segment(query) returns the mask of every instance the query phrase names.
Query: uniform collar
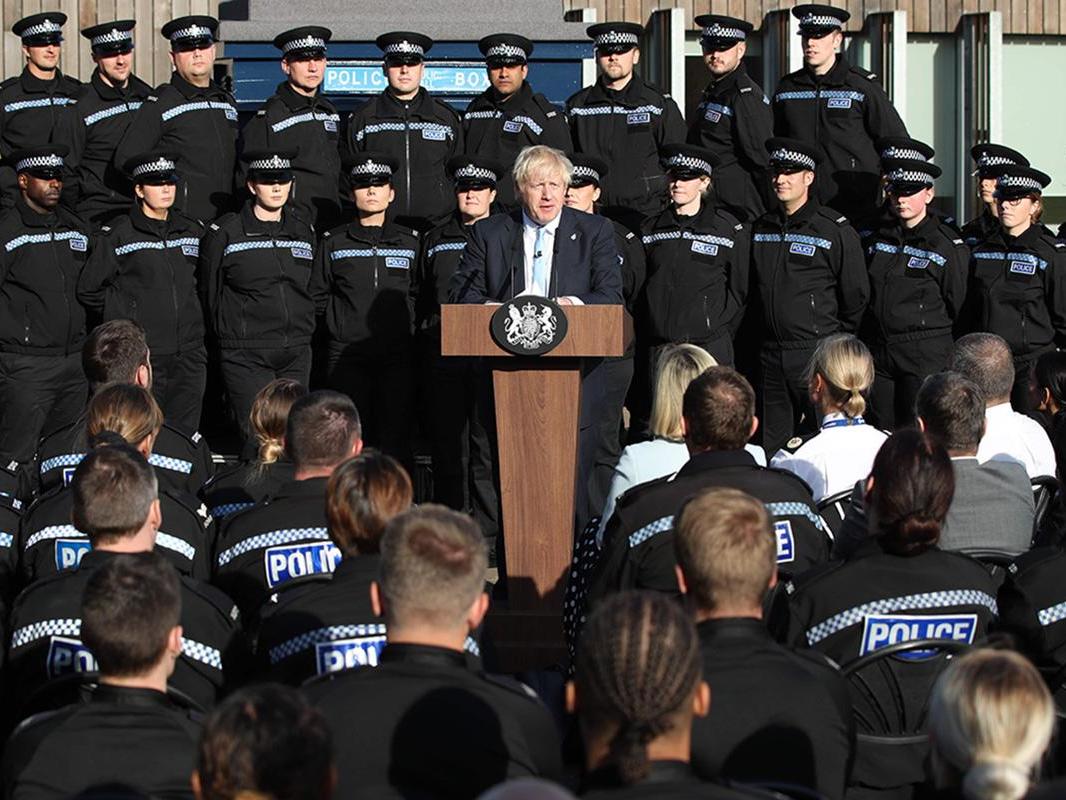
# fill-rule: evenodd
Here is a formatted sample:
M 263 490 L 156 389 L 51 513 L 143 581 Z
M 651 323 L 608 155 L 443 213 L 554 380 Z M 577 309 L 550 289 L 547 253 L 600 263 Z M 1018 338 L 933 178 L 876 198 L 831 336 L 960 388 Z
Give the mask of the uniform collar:
M 407 115 L 424 116 L 426 107 L 431 101 L 429 93 L 424 87 L 420 87 L 416 95 L 408 101 L 400 100 L 386 89 L 382 92 L 378 106 L 378 111 L 384 116 L 403 117 L 406 111 Z
M 467 657 L 463 651 L 428 645 L 390 643 L 385 646 L 380 658 L 380 663 L 398 663 L 421 664 L 429 666 L 468 668 Z
M 713 469 L 737 466 L 757 466 L 755 461 L 751 454 L 745 449 L 726 451 L 705 451 L 691 456 L 689 460 L 678 472 L 678 477 Z
M 731 617 L 727 618 L 708 619 L 697 624 L 697 631 L 700 642 L 704 645 L 718 640 L 729 639 L 767 640 L 771 638 L 764 621 L 758 619 L 746 617 Z
M 605 103 L 618 102 L 635 105 L 642 99 L 644 84 L 635 73 L 628 84 L 621 90 L 612 90 L 605 87 L 603 76 L 600 76 L 590 89 L 587 98 L 587 102 L 598 102 Z
M 817 76 L 808 68 L 804 65 L 803 72 L 814 84 L 820 84 L 839 85 L 844 83 L 845 77 L 850 69 L 850 66 L 845 57 L 842 53 L 838 53 L 833 67 L 825 75 Z
M 999 234 L 997 238 L 1006 246 L 1011 247 L 1019 245 L 1023 247 L 1033 247 L 1041 237 L 1043 232 L 1042 224 L 1034 223 L 1030 227 L 1017 237 L 1007 234 L 1006 230 L 1000 226 Z
M 260 236 L 275 236 L 283 232 L 290 217 L 283 207 L 281 218 L 276 222 L 264 221 L 255 216 L 253 208 L 254 200 L 248 200 L 241 209 L 240 214 L 243 230 L 247 235 Z
M 523 81 L 521 87 L 513 94 L 504 99 L 498 96 L 495 89 L 491 86 L 482 94 L 491 106 L 500 110 L 515 109 L 518 107 L 523 107 L 533 98 L 533 92 L 528 81 Z
M 650 762 L 647 776 L 639 782 L 636 786 L 664 783 L 701 783 L 687 762 L 660 760 Z M 584 794 L 597 789 L 621 789 L 624 785 L 614 765 L 609 765 L 589 773 L 583 781 L 580 794 Z
M 711 82 L 705 89 L 705 94 L 716 94 L 723 90 L 735 85 L 741 76 L 746 74 L 746 69 L 744 63 L 740 62 L 736 69 L 716 81 Z
M 682 216 L 677 214 L 673 206 L 668 207 L 660 218 L 668 224 L 662 227 L 692 228 L 700 228 L 703 221 L 707 218 L 713 217 L 715 213 L 714 203 L 707 196 L 701 199 L 700 209 L 696 214 L 689 216 Z
M 782 205 L 778 204 L 772 213 L 775 221 L 781 227 L 794 227 L 811 219 L 816 213 L 820 206 L 813 198 L 809 197 L 808 201 L 791 216 L 787 216 Z
M 94 548 L 85 552 L 78 566 L 78 571 L 89 571 L 97 569 L 119 554 L 117 552 Z
M 397 241 L 399 230 L 395 224 L 388 221 L 381 227 L 372 226 L 368 227 L 360 224 L 357 219 L 350 222 L 346 229 L 349 238 L 355 241 L 376 245 L 381 243 Z
M 209 96 L 222 94 L 221 88 L 211 80 L 208 86 L 203 88 L 195 86 L 183 78 L 176 71 L 171 74 L 171 85 L 181 94 L 188 99 L 200 96 Z
M 55 92 L 61 84 L 63 76 L 58 67 L 53 78 L 49 80 L 44 80 L 35 76 L 29 71 L 28 67 L 25 66 L 20 76 L 20 83 L 25 92 L 32 93 L 42 93 L 51 94 Z
M 129 94 L 130 89 L 135 77 L 131 74 L 124 90 L 109 84 L 102 78 L 99 68 L 95 68 L 90 79 L 90 83 L 101 99 L 114 101 L 125 100 Z
M 40 214 L 30 208 L 23 198 L 21 192 L 16 192 L 15 206 L 18 211 L 23 223 L 28 227 L 43 228 L 48 228 L 53 227 L 61 222 L 58 211 L 53 211 L 46 214 Z
M 296 498 L 305 498 L 325 497 L 326 487 L 329 478 L 323 477 L 318 477 L 301 480 L 292 480 L 283 484 L 269 499 L 274 500 L 291 497 Z
M 319 106 L 333 110 L 332 104 L 322 96 L 321 88 L 312 96 L 307 96 L 295 91 L 288 81 L 284 81 L 278 85 L 276 93 L 289 109 L 295 111 Z
M 104 683 L 100 683 L 90 696 L 89 703 L 106 703 L 164 709 L 173 709 L 174 705 L 167 695 L 154 689 L 119 686 Z
M 144 213 L 140 202 L 134 201 L 129 214 L 131 225 L 138 231 L 161 238 L 165 237 L 174 218 L 175 211 L 172 207 L 166 221 L 147 217 Z
M 337 566 L 332 575 L 332 581 L 369 576 L 376 578 L 378 568 L 380 561 L 380 554 L 375 553 L 343 558 Z
M 528 216 L 524 209 L 521 212 L 522 226 L 524 230 L 528 228 L 534 230 L 542 228 L 549 234 L 554 237 L 556 234 L 563 217 L 563 209 L 560 209 L 560 213 L 553 220 L 548 223 L 541 225 Z

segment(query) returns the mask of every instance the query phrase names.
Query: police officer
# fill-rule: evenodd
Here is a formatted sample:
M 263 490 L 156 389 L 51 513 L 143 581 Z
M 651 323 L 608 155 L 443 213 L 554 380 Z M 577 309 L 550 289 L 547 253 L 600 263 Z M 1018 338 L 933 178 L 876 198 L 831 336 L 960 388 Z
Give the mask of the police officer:
M 714 175 L 715 193 L 720 201 L 743 220 L 751 221 L 765 212 L 770 195 L 765 143 L 773 134 L 773 119 L 768 99 L 760 87 L 748 74 L 743 61 L 746 51 L 746 39 L 753 31 L 753 25 L 743 20 L 726 16 L 709 14 L 696 17 L 695 21 L 702 29 L 700 40 L 704 62 L 711 74 L 711 81 L 704 90 L 688 135 L 688 141 L 705 147 L 716 155 L 719 162 Z
M 533 43 L 525 37 L 513 34 L 500 33 L 484 37 L 478 43 L 479 50 L 485 55 L 487 73 L 491 85 L 469 104 L 463 116 L 463 126 L 466 153 L 482 155 L 498 161 L 508 169 L 508 174 L 499 180 L 499 203 L 506 208 L 516 207 L 517 202 L 509 172 L 519 152 L 527 146 L 542 144 L 567 152 L 572 149 L 571 139 L 565 116 L 540 93 L 535 93 L 526 79 L 528 75 L 528 58 L 533 50 Z
M 924 378 L 947 367 L 953 342 L 952 330 L 965 296 L 969 252 L 956 230 L 928 210 L 934 195 L 933 182 L 942 173 L 939 167 L 924 160 L 892 159 L 882 162 L 887 203 L 893 218 L 863 238 L 870 281 L 870 301 L 860 332 L 872 350 L 876 373 L 871 399 L 872 413 L 880 427 L 890 429 L 912 421 L 916 395 Z
M 0 83 L 0 157 L 9 159 L 13 151 L 42 145 L 52 141 L 53 132 L 65 108 L 74 102 L 81 82 L 62 73 L 58 66 L 63 38 L 62 27 L 68 18 L 62 12 L 50 11 L 22 18 L 12 26 L 12 32 L 20 38 L 26 64 L 20 75 L 11 77 Z M 12 206 L 18 193 L 14 173 L 8 163 L 0 169 L 0 199 L 6 207 Z
M 101 320 L 132 319 L 144 326 L 152 356 L 154 394 L 168 419 L 186 430 L 196 430 L 199 424 L 206 380 L 203 314 L 196 290 L 196 266 L 204 225 L 172 208 L 176 198 L 178 155 L 155 150 L 132 159 L 122 166 L 138 198 L 130 211 L 103 227 L 94 239 L 88 262 L 78 281 L 78 299 Z
M 882 136 L 907 136 L 905 126 L 873 73 L 852 65 L 837 51 L 843 40 L 843 26 L 851 16 L 846 10 L 826 5 L 806 4 L 793 7 L 792 14 L 798 19 L 804 54 L 804 68 L 782 77 L 773 100 L 774 130 L 778 136 L 799 139 L 821 148 L 825 156 L 825 168 L 820 172 L 817 201 L 857 220 L 862 219 L 873 211 L 878 201 L 879 158 L 873 143 Z
M 305 25 L 277 35 L 272 43 L 282 52 L 281 67 L 287 79 L 278 86 L 275 93 L 242 130 L 242 150 L 288 150 L 298 153 L 291 166 L 295 179 L 289 205 L 320 231 L 328 230 L 340 222 L 341 199 L 339 185 L 341 168 L 339 127 L 340 118 L 336 108 L 320 91 L 326 68 L 326 46 L 332 35 L 328 28 Z
M 905 160 L 932 162 L 935 152 L 931 146 L 917 139 L 902 137 L 882 137 L 875 144 L 882 166 L 886 161 Z M 880 204 L 872 214 L 864 219 L 857 219 L 852 223 L 863 240 L 885 225 L 891 225 L 897 218 L 893 211 L 891 198 L 884 193 L 884 178 L 882 173 L 881 187 L 883 196 Z M 936 217 L 953 228 L 958 228 L 953 216 L 939 211 L 931 206 L 927 206 L 927 213 Z
M 424 58 L 433 43 L 429 37 L 413 32 L 393 32 L 380 35 L 375 42 L 384 54 L 384 70 L 389 86 L 378 96 L 370 100 L 350 117 L 348 129 L 348 145 L 351 153 L 374 152 L 385 154 L 396 160 L 397 166 L 392 182 L 396 197 L 389 214 L 400 224 L 425 231 L 444 221 L 455 207 L 455 198 L 447 179 L 446 164 L 451 157 L 463 151 L 463 134 L 459 116 L 449 105 L 431 95 L 420 85 L 424 70 Z
M 46 145 L 12 153 L 9 159 L 18 175 L 19 194 L 13 207 L 0 215 L 0 365 L 3 375 L 0 381 L 0 453 L 5 461 L 29 462 L 39 436 L 75 420 L 84 401 L 85 387 L 78 356 L 85 332 L 85 313 L 75 296 L 76 284 L 87 254 L 89 230 L 84 222 L 59 205 L 66 146 Z
M 999 335 L 1011 346 L 1017 378 L 1011 396 L 1012 405 L 1020 411 L 1028 408 L 1028 383 L 1031 368 L 1040 355 L 1066 343 L 1066 243 L 1058 242 L 1039 221 L 1042 210 L 1042 190 L 1052 181 L 1048 175 L 1031 167 L 1008 165 L 997 168 L 996 199 L 1000 229 L 972 248 L 966 301 L 961 328 L 963 332 L 982 331 Z
M 188 16 L 171 20 L 162 27 L 162 34 L 170 43 L 174 71 L 169 82 L 161 85 L 148 97 L 131 122 L 116 151 L 115 164 L 122 164 L 143 153 L 156 149 L 163 149 L 180 154 L 179 171 L 183 180 L 179 188 L 176 208 L 205 223 L 231 210 L 238 116 L 234 97 L 212 81 L 215 56 L 215 37 L 219 21 L 210 16 Z
M 596 82 L 571 96 L 566 104 L 574 150 L 601 159 L 607 166 L 600 192 L 601 213 L 627 223 L 635 230 L 643 217 L 662 211 L 666 190 L 666 180 L 659 163 L 658 151 L 665 145 L 682 142 L 685 136 L 684 123 L 675 101 L 633 74 L 640 59 L 640 37 L 644 30 L 638 23 L 606 22 L 590 26 L 586 31 L 595 43 L 595 53 L 600 75 Z
M 1014 166 L 1030 167 L 1030 161 L 1016 150 L 998 144 L 984 143 L 971 147 L 971 157 L 975 164 L 975 174 L 977 178 L 977 189 L 982 205 L 978 215 L 963 226 L 961 235 L 968 246 L 974 247 L 1000 231 L 998 217 L 998 207 L 995 195 L 999 167 Z
M 421 248 L 419 232 L 387 220 L 387 212 L 396 195 L 392 183 L 400 162 L 386 154 L 358 153 L 347 166 L 356 208 L 356 219 L 325 234 L 317 254 L 311 290 L 318 313 L 324 313 L 328 337 L 328 385 L 351 396 L 362 414 L 368 443 L 389 453 L 411 468 L 411 423 L 414 401 L 413 305 L 417 292 L 417 264 Z
M 856 332 L 869 296 L 869 283 L 859 240 L 848 219 L 819 204 L 811 194 L 819 156 L 814 145 L 793 139 L 773 138 L 766 143 L 777 207 L 760 217 L 752 226 L 751 269 L 761 304 L 764 332 L 762 355 L 761 423 L 766 451 L 773 453 L 795 434 L 802 414 L 804 420 L 799 432 L 814 431 L 817 421 L 807 393 L 806 366 L 819 339 L 834 332 Z
M 94 225 L 100 225 L 128 210 L 133 200 L 128 177 L 114 161 L 115 152 L 136 111 L 152 91 L 150 86 L 133 74 L 134 20 L 119 20 L 82 29 L 82 36 L 89 40 L 95 68 L 89 82 L 80 87 L 76 104 L 66 109 L 57 126 L 54 139 L 65 144 L 71 149 L 66 161 L 72 173 L 64 186 L 63 203 Z
M 201 246 L 200 277 L 204 309 L 221 351 L 222 375 L 233 413 L 244 438 L 248 440 L 248 415 L 256 394 L 274 378 L 291 378 L 307 385 L 311 363 L 311 339 L 315 326 L 313 301 L 309 290 L 315 238 L 311 225 L 287 207 L 295 176 L 292 167 L 294 151 L 274 150 L 243 152 L 250 198 L 239 212 L 230 213 L 211 224 Z

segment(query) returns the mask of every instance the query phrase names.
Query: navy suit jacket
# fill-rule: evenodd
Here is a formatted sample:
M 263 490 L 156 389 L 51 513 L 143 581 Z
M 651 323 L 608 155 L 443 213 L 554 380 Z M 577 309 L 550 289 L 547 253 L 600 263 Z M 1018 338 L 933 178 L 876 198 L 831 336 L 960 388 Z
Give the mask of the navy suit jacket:
M 555 238 L 548 297 L 574 296 L 586 304 L 619 304 L 623 303 L 621 270 L 613 225 L 608 219 L 563 207 Z M 449 297 L 453 303 L 505 302 L 524 290 L 524 251 L 522 210 L 498 214 L 475 223 L 471 239 L 464 251 L 459 267 L 451 279 Z

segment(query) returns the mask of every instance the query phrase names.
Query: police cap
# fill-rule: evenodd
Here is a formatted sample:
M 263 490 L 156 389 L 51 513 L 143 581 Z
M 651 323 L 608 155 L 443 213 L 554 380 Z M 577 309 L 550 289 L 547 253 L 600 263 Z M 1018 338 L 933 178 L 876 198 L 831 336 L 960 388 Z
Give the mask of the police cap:
M 118 20 L 81 29 L 81 35 L 89 40 L 92 53 L 99 56 L 112 56 L 131 52 L 134 48 L 133 35 L 132 31 L 136 24 L 134 20 Z
M 820 38 L 842 29 L 844 25 L 850 18 L 850 13 L 844 9 L 822 4 L 801 4 L 792 8 L 791 12 L 794 17 L 799 20 L 799 34 L 809 38 Z
M 292 164 L 297 155 L 297 150 L 266 149 L 268 150 L 251 150 L 243 152 L 241 159 L 246 165 L 246 173 L 249 180 L 255 183 L 289 182 L 295 179 Z
M 62 178 L 65 164 L 64 158 L 69 152 L 69 148 L 65 145 L 56 143 L 14 151 L 8 157 L 7 162 L 12 165 L 17 173 L 25 172 L 35 177 L 45 179 Z
M 1029 166 L 1015 165 L 1004 165 L 996 168 L 990 177 L 995 177 L 996 181 L 995 196 L 999 199 L 1009 200 L 1032 195 L 1040 195 L 1045 187 L 1050 184 L 1052 178 L 1043 172 Z
M 457 192 L 469 189 L 495 189 L 501 175 L 505 172 L 505 168 L 494 160 L 478 155 L 462 155 L 451 158 L 446 165 L 447 174 L 452 178 Z
M 769 164 L 772 172 L 779 173 L 789 173 L 807 170 L 814 171 L 821 158 L 817 149 L 808 143 L 800 140 L 782 137 L 775 137 L 768 140 L 765 145 L 769 158 Z
M 982 143 L 971 148 L 971 156 L 975 163 L 976 169 L 975 173 L 982 178 L 996 178 L 995 172 L 999 167 L 1011 165 L 1030 166 L 1029 160 L 1019 152 L 1003 145 L 988 143 Z
M 922 159 L 904 158 L 886 159 L 882 161 L 882 174 L 885 181 L 885 189 L 886 193 L 898 196 L 908 196 L 914 194 L 922 189 L 933 186 L 935 179 L 941 175 L 942 171 L 940 167 Z
M 390 155 L 372 152 L 361 152 L 346 159 L 344 166 L 353 188 L 363 188 L 369 186 L 381 186 L 391 183 L 392 177 L 399 166 L 399 162 Z
M 215 43 L 219 21 L 213 17 L 204 15 L 193 15 L 180 17 L 172 20 L 163 25 L 161 31 L 162 36 L 170 41 L 172 52 L 180 52 L 206 48 Z
M 378 48 L 382 50 L 386 64 L 391 65 L 398 65 L 402 64 L 413 65 L 421 63 L 433 45 L 433 40 L 429 37 L 419 33 L 406 31 L 395 31 L 379 35 L 375 41 Z
M 586 30 L 587 35 L 593 40 L 597 53 L 603 55 L 624 53 L 640 46 L 640 39 L 644 31 L 643 26 L 637 23 L 625 22 L 604 22 L 589 26 Z
M 20 38 L 24 46 L 44 46 L 63 42 L 62 27 L 67 20 L 67 16 L 62 12 L 50 11 L 26 16 L 13 24 L 11 31 Z
M 280 50 L 286 60 L 302 60 L 325 57 L 327 44 L 331 38 L 332 32 L 327 28 L 319 26 L 303 26 L 288 30 L 277 35 L 273 41 L 273 45 Z
M 701 46 L 707 52 L 716 52 L 730 49 L 746 39 L 753 32 L 754 27 L 751 23 L 738 18 L 714 14 L 706 14 L 695 17 L 695 24 L 702 28 L 700 39 Z
M 579 188 L 590 185 L 602 186 L 602 181 L 608 170 L 608 165 L 600 159 L 583 153 L 576 153 L 569 156 L 574 167 L 570 183 L 572 187 Z
M 876 140 L 875 146 L 882 161 L 893 159 L 906 159 L 928 161 L 933 158 L 935 152 L 932 147 L 918 140 L 907 137 L 883 137 Z
M 159 150 L 152 150 L 130 158 L 123 165 L 122 170 L 134 184 L 153 185 L 176 184 L 179 179 L 177 172 L 178 157 L 173 151 Z
M 526 64 L 529 56 L 533 52 L 534 46 L 530 40 L 517 34 L 499 33 L 484 37 L 478 43 L 479 49 L 485 57 L 486 63 L 489 67 L 513 66 Z
M 709 150 L 698 146 L 687 144 L 674 144 L 660 148 L 660 164 L 667 173 L 673 176 L 688 180 L 705 176 L 710 177 L 714 168 L 720 161 L 717 155 Z

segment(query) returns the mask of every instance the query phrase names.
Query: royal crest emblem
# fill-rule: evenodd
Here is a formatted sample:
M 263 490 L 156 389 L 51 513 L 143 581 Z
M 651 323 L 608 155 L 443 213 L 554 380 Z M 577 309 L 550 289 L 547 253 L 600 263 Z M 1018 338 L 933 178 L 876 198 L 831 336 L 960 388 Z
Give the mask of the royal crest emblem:
M 539 355 L 553 349 L 566 335 L 566 318 L 561 308 L 551 299 L 533 296 L 522 296 L 504 304 L 493 317 L 492 324 L 493 335 L 499 345 L 515 355 Z

